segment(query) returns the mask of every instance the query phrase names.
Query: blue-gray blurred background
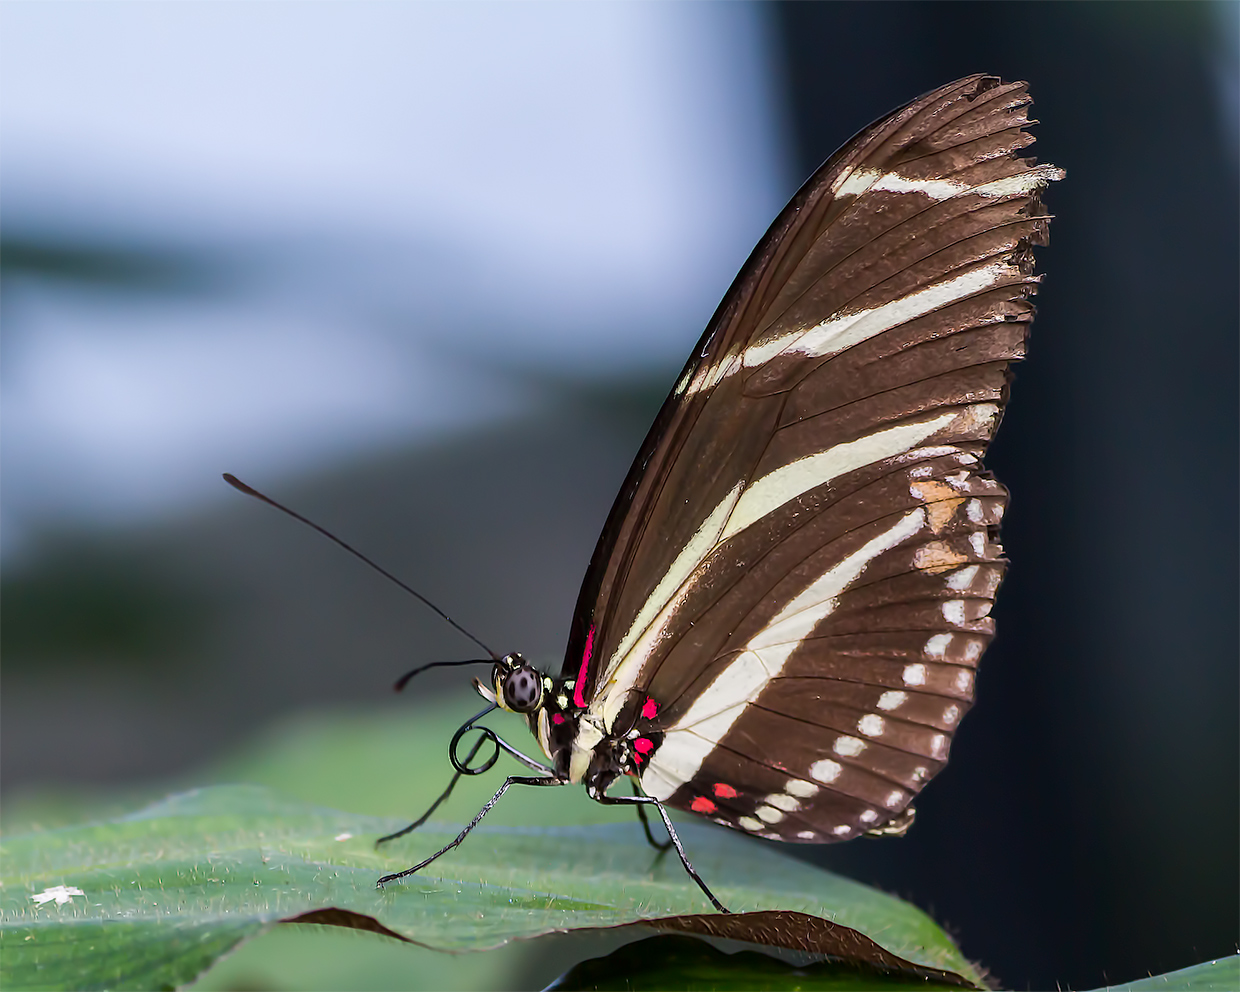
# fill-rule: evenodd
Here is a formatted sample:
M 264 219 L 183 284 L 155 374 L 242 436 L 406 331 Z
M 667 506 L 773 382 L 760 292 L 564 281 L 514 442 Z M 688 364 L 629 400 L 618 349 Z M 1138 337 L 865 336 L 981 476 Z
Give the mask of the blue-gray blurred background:
M 294 711 L 345 703 L 391 708 L 390 679 L 416 662 L 468 656 L 467 642 L 328 544 L 234 493 L 218 479 L 225 469 L 291 503 L 378 558 L 491 642 L 557 666 L 580 578 L 613 495 L 660 400 L 741 262 L 785 200 L 826 154 L 871 119 L 939 83 L 979 70 L 1032 81 L 1041 156 L 1069 170 L 1047 198 L 1056 219 L 1034 337 L 989 464 L 1014 492 L 1004 540 L 1013 565 L 996 611 L 1000 631 L 948 769 L 925 793 L 908 839 L 823 849 L 808 856 L 922 904 L 1007 988 L 1091 987 L 1234 952 L 1238 920 L 1237 385 L 1237 4 L 177 4 L 7 2 L 0 9 L 2 319 L 3 786 L 7 797 L 50 786 L 88 789 L 169 777 Z

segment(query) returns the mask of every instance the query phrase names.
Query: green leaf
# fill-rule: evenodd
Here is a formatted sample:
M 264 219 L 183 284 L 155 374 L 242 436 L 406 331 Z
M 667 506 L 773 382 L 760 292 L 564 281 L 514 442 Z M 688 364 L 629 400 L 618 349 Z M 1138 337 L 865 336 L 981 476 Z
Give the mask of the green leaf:
M 0 933 L 0 971 L 5 989 L 172 989 L 199 974 L 248 936 L 256 932 L 262 924 L 246 918 L 205 920 L 193 925 L 154 920 L 131 922 L 120 919 L 66 919 L 61 926 L 4 926 Z
M 830 961 L 792 964 L 752 951 L 726 953 L 702 941 L 676 936 L 659 936 L 631 943 L 604 957 L 580 962 L 549 987 L 560 992 L 621 989 L 631 992 L 686 990 L 720 992 L 727 990 L 850 990 L 856 992 L 871 990 L 928 990 L 956 988 L 949 984 Z
M 635 822 L 554 828 L 484 827 L 424 873 L 378 892 L 373 883 L 380 874 L 404 867 L 453 838 L 457 828 L 434 824 L 377 852 L 372 840 L 401 822 L 340 812 L 280 798 L 264 787 L 221 786 L 170 797 L 132 815 L 98 823 L 6 838 L 3 845 L 3 892 L 0 905 L 4 988 L 169 987 L 187 982 L 232 945 L 274 922 L 333 907 L 372 921 L 379 929 L 439 950 L 476 950 L 564 929 L 610 927 L 668 916 L 682 929 L 732 918 L 687 916 L 710 908 L 673 858 L 656 859 Z M 886 895 L 787 858 L 747 838 L 698 824 L 684 824 L 684 839 L 698 868 L 733 910 L 791 910 L 822 916 L 879 938 L 884 948 L 918 965 L 976 977 L 946 936 L 920 911 Z
M 600 952 L 601 948 L 560 946 L 569 938 L 544 938 L 531 942 L 518 941 L 485 953 L 448 954 L 363 931 L 332 926 L 281 924 L 240 945 L 189 987 L 197 992 L 235 992 L 239 989 L 298 992 L 369 992 L 376 989 L 413 992 L 430 989 L 440 992 L 478 992 L 489 989 L 542 989 L 577 958 Z
M 1179 992 L 1233 992 L 1240 987 L 1240 955 L 1210 961 L 1187 968 L 1157 976 L 1153 976 L 1122 985 L 1108 987 L 1094 992 L 1168 992 L 1172 990 Z

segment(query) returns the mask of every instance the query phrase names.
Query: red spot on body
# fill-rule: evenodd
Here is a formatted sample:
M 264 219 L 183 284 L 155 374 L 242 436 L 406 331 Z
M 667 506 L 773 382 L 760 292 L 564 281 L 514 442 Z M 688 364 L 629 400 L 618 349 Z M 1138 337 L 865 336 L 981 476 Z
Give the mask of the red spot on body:
M 648 697 L 643 705 L 641 712 L 642 716 L 647 720 L 651 720 L 655 718 L 658 712 L 658 705 L 652 698 Z
M 738 791 L 731 786 L 724 783 L 716 783 L 713 788 L 714 794 L 719 797 L 727 799 L 734 798 L 738 795 Z
M 592 656 L 595 627 L 591 624 L 580 665 L 579 672 L 574 688 L 573 700 L 576 706 L 584 708 L 586 704 L 584 696 L 584 691 L 589 663 Z
M 557 713 L 552 715 L 552 722 L 557 725 L 561 724 L 565 722 L 565 717 L 561 714 Z
M 642 737 L 637 739 L 634 743 L 634 748 L 641 756 L 653 750 L 654 745 L 650 739 Z
M 711 800 L 703 796 L 699 796 L 694 799 L 690 805 L 690 808 L 693 812 L 705 814 L 716 812 L 716 804 Z

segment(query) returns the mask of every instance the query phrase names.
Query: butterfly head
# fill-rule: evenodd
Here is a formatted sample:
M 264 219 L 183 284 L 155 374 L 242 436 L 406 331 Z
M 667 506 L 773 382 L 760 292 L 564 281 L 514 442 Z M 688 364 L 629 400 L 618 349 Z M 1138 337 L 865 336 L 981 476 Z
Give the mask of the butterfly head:
M 502 709 L 523 714 L 535 713 L 542 705 L 544 695 L 549 687 L 549 678 L 529 664 L 520 653 L 513 652 L 504 656 L 495 663 L 492 675 L 495 701 Z
M 571 683 L 566 684 L 563 679 L 555 679 L 531 665 L 520 653 L 512 652 L 494 662 L 490 686 L 475 678 L 474 684 L 479 694 L 504 710 L 522 715 L 546 755 L 560 774 L 567 775 L 571 750 L 581 712 L 571 701 Z

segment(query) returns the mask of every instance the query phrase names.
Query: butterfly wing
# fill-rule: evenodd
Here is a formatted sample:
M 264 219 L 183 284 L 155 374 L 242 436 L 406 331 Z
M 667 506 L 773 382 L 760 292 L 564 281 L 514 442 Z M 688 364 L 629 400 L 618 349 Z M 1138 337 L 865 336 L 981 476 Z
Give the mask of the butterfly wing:
M 584 582 L 564 667 L 595 726 L 617 734 L 633 725 L 659 743 L 641 771 L 642 786 L 652 796 L 766 837 L 813 842 L 842 839 L 899 819 L 915 793 L 943 765 L 955 726 L 972 700 L 974 669 L 994 630 L 988 614 L 1004 565 L 996 538 L 1006 493 L 979 465 L 1007 398 L 1008 362 L 1022 357 L 1035 286 L 1030 245 L 1044 243 L 1048 224 L 1037 194 L 1062 172 L 1018 155 L 1030 142 L 1026 85 L 976 75 L 942 87 L 865 129 L 816 172 L 786 208 L 740 272 L 656 420 L 612 509 Z

